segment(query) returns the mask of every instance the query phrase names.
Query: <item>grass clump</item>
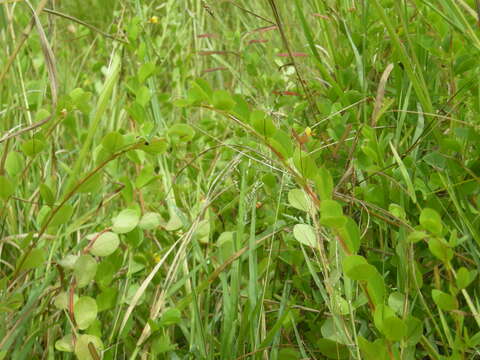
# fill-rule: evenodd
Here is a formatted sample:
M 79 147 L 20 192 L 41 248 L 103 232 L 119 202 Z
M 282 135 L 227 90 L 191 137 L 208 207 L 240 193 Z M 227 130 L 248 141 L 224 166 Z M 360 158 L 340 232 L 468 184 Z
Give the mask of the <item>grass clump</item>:
M 0 37 L 5 45 L 0 64 L 0 275 L 0 358 L 168 359 L 475 359 L 480 345 L 480 315 L 478 294 L 480 158 L 478 117 L 480 112 L 478 3 L 462 1 L 316 1 L 215 2 L 194 0 L 146 2 L 132 0 L 123 2 L 53 2 L 7 2 L 0 5 Z

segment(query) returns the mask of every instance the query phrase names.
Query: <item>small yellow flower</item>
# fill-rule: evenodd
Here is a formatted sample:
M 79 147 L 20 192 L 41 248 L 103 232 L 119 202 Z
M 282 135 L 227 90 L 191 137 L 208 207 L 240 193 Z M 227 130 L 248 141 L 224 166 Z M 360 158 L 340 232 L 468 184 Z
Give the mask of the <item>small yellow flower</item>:
M 154 24 L 158 24 L 159 20 L 157 16 L 152 16 L 148 21 L 149 23 Z
M 310 127 L 308 127 L 305 129 L 305 133 L 308 137 L 312 136 L 312 131 Z
M 161 259 L 160 255 L 157 253 L 155 253 L 154 257 L 154 261 L 157 263 L 159 263 Z

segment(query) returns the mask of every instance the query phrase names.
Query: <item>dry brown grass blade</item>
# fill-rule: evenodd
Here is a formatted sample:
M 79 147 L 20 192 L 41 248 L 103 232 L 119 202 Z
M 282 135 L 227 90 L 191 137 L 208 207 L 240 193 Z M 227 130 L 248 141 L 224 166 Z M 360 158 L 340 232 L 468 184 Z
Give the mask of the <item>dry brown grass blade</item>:
M 393 63 L 390 63 L 386 68 L 383 73 L 380 80 L 377 91 L 377 94 L 375 99 L 374 112 L 373 110 L 371 125 L 375 126 L 382 109 L 383 101 L 385 93 L 386 84 L 391 73 L 394 67 Z

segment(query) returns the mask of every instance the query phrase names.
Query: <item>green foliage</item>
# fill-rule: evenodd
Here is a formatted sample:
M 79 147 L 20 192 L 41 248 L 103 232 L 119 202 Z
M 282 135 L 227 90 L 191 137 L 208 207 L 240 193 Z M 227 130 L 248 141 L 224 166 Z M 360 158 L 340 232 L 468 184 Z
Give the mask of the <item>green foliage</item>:
M 472 1 L 301 1 L 231 2 L 166 0 L 158 4 L 136 0 L 67 2 L 40 12 L 30 35 L 20 38 L 32 19 L 26 11 L 5 12 L 11 5 L 0 6 L 0 41 L 5 44 L 5 61 L 0 61 L 0 249 L 0 358 L 130 359 L 149 358 L 241 359 L 468 359 L 480 347 L 478 277 L 480 233 L 478 229 L 480 161 L 478 120 L 480 112 L 477 13 Z
M 24 167 L 25 162 L 23 157 L 20 153 L 15 151 L 10 151 L 12 152 L 9 152 L 6 158 L 5 164 L 5 168 L 8 173 L 11 177 L 14 177 L 21 173 Z
M 231 96 L 227 91 L 223 90 L 218 90 L 213 92 L 212 99 L 212 103 L 214 107 L 220 110 L 224 110 L 226 111 L 230 110 L 234 107 L 235 103 Z
M 94 321 L 96 319 L 98 310 L 97 305 L 95 299 L 87 296 L 83 296 L 76 301 L 74 305 L 74 312 L 75 320 L 79 329 L 83 330 L 88 328 Z
M 118 234 L 122 234 L 130 232 L 137 226 L 140 220 L 140 214 L 138 210 L 132 209 L 125 209 L 120 212 L 113 220 L 112 228 L 114 232 Z
M 337 343 L 329 339 L 320 339 L 317 343 L 320 352 L 329 359 L 349 359 L 349 352 L 346 346 L 342 344 Z
M 82 334 L 76 341 L 74 350 L 75 354 L 79 360 L 95 360 L 94 354 L 92 357 L 92 352 L 95 352 L 97 359 L 103 348 L 103 344 L 101 340 L 97 337 L 93 335 L 86 334 Z
M 17 269 L 20 270 L 28 270 L 33 269 L 39 267 L 43 265 L 46 259 L 46 254 L 45 250 L 40 248 L 37 248 L 32 250 L 27 254 L 25 258 L 19 258 L 17 262 Z
M 334 186 L 332 177 L 329 171 L 323 166 L 319 168 L 319 171 L 315 179 L 315 183 L 321 200 L 332 200 L 333 190 Z
M 304 245 L 312 247 L 316 247 L 316 237 L 314 228 L 312 226 L 305 224 L 296 224 L 293 229 L 293 232 L 295 239 Z
M 318 172 L 318 169 L 316 165 L 315 160 L 312 155 L 308 154 L 300 149 L 296 149 L 294 153 L 293 158 L 294 163 L 296 168 L 300 175 L 308 179 L 315 179 Z
M 118 247 L 120 243 L 119 237 L 116 233 L 110 232 L 105 232 L 98 237 L 93 244 L 90 250 L 90 253 L 95 256 L 99 256 L 101 257 L 108 256 L 115 252 Z
M 432 289 L 432 296 L 433 300 L 438 307 L 443 310 L 449 311 L 454 310 L 458 308 L 458 303 L 455 297 L 451 295 L 436 289 Z
M 4 200 L 8 199 L 10 196 L 14 194 L 15 190 L 13 182 L 6 176 L 0 176 L 0 198 Z
M 309 213 L 315 210 L 315 206 L 313 202 L 306 192 L 304 190 L 300 189 L 293 189 L 288 192 L 288 200 L 290 205 L 299 210 Z
M 21 148 L 21 149 L 25 155 L 29 157 L 33 157 L 37 155 L 43 151 L 46 147 L 47 146 L 45 142 L 41 139 L 33 138 L 22 143 Z
M 88 255 L 82 255 L 76 260 L 73 269 L 77 287 L 81 288 L 87 286 L 95 277 L 97 269 L 97 262 L 92 256 Z
M 343 211 L 341 205 L 337 202 L 333 200 L 322 200 L 320 207 L 320 211 L 321 215 L 320 222 L 323 225 L 327 227 L 338 228 L 345 226 L 347 222 L 347 218 L 343 215 Z
M 102 139 L 102 146 L 107 152 L 112 153 L 113 153 L 119 150 L 123 147 L 124 143 L 124 139 L 122 135 L 118 132 L 115 131 L 108 134 Z
M 423 228 L 433 234 L 437 235 L 441 235 L 443 227 L 441 219 L 438 213 L 434 210 L 429 208 L 426 208 L 422 210 L 420 217 L 420 223 Z
M 271 118 L 266 114 L 262 111 L 258 110 L 253 110 L 250 115 L 250 122 L 253 128 L 261 135 L 265 137 L 273 137 L 276 132 L 276 128 Z

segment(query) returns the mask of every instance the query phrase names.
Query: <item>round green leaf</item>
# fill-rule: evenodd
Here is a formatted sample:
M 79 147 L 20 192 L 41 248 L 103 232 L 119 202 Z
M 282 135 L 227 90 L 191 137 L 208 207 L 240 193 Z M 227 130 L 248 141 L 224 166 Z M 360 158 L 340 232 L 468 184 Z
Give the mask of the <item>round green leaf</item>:
M 99 236 L 93 244 L 92 248 L 90 249 L 90 253 L 96 256 L 108 256 L 114 252 L 118 247 L 120 242 L 119 237 L 116 233 L 110 232 L 105 232 Z
M 414 243 L 416 243 L 428 237 L 428 234 L 425 232 L 416 230 L 412 232 L 407 236 L 407 241 Z
M 156 68 L 155 64 L 151 62 L 143 64 L 139 68 L 137 76 L 140 83 L 144 83 L 146 79 L 148 79 L 155 72 Z
M 0 176 L 0 198 L 4 200 L 8 199 L 14 193 L 15 189 L 13 182 L 6 176 Z
M 212 103 L 214 107 L 220 110 L 226 110 L 226 111 L 230 110 L 235 106 L 235 102 L 227 91 L 222 90 L 218 90 L 213 92 L 213 94 Z
M 315 179 L 316 188 L 321 200 L 330 200 L 332 197 L 334 186 L 332 177 L 329 171 L 324 167 L 324 166 L 320 167 L 317 175 Z
M 201 221 L 200 221 L 197 228 L 196 233 L 199 242 L 205 244 L 209 243 L 210 229 L 210 219 L 205 219 Z
M 56 296 L 54 302 L 54 306 L 58 308 L 59 309 L 67 309 L 69 305 L 70 297 L 69 299 L 70 294 L 64 291 L 63 291 Z M 73 299 L 74 304 L 78 299 L 78 295 L 74 294 Z
M 132 231 L 126 234 L 124 239 L 126 243 L 130 246 L 135 248 L 139 246 L 140 246 L 144 239 L 144 233 L 141 229 L 137 227 Z
M 359 228 L 357 224 L 353 219 L 349 217 L 345 217 L 346 221 L 345 226 L 337 228 L 338 232 L 344 241 L 351 253 L 354 254 L 358 252 L 360 248 L 361 242 L 360 232 Z
M 432 297 L 435 303 L 439 308 L 443 310 L 448 311 L 454 310 L 458 308 L 458 303 L 456 297 L 453 296 L 449 294 L 433 288 L 432 293 Z
M 86 329 L 93 323 L 97 316 L 98 310 L 97 305 L 95 299 L 87 296 L 82 296 L 84 297 L 80 297 L 74 305 L 74 317 L 77 324 L 78 328 L 82 330 Z
M 474 280 L 477 275 L 477 271 L 475 270 L 470 271 L 464 267 L 462 267 L 457 271 L 456 276 L 456 282 L 457 286 L 459 289 L 463 289 L 469 286 L 472 281 Z
M 26 155 L 32 157 L 38 154 L 45 149 L 46 145 L 47 144 L 43 141 L 38 139 L 31 139 L 27 141 L 26 141 L 21 145 L 21 149 L 24 153 Z
M 65 204 L 57 211 L 51 220 L 49 224 L 49 227 L 56 227 L 64 224 L 71 219 L 74 210 L 73 206 L 69 205 L 70 204 Z
M 297 148 L 294 153 L 293 160 L 296 168 L 303 177 L 314 180 L 317 175 L 318 171 L 315 161 L 312 155 L 306 153 Z
M 113 224 L 112 228 L 114 232 L 120 234 L 127 233 L 131 231 L 138 225 L 140 218 L 139 211 L 132 209 L 125 209 L 120 212 L 113 220 Z
M 43 183 L 42 182 L 39 186 L 39 191 L 42 199 L 47 205 L 52 206 L 54 205 L 55 201 L 55 196 L 52 190 L 47 184 Z
M 68 308 L 69 300 L 69 294 L 66 292 L 60 292 L 55 298 L 54 302 L 54 306 L 59 309 L 66 309 Z
M 365 258 L 359 255 L 351 255 L 345 257 L 343 261 L 343 269 L 345 274 L 350 278 L 358 281 L 363 280 L 367 280 L 371 279 L 374 275 L 376 271 L 375 267 L 369 264 Z
M 83 334 L 77 339 L 75 346 L 75 354 L 79 360 L 96 360 L 91 354 L 91 350 L 89 347 L 89 343 L 94 348 L 99 358 L 101 358 L 101 351 L 103 350 L 104 346 L 101 340 L 97 337 L 93 335 Z
M 420 223 L 425 230 L 429 231 L 434 234 L 439 235 L 443 232 L 442 231 L 443 227 L 441 218 L 439 214 L 434 210 L 430 208 L 426 208 L 422 210 L 420 217 Z
M 348 348 L 344 345 L 336 342 L 329 339 L 321 339 L 317 341 L 317 346 L 320 352 L 329 359 L 348 359 L 350 354 Z
M 184 224 L 183 223 L 181 219 L 177 214 L 176 212 L 172 212 L 171 216 L 168 222 L 165 226 L 165 230 L 170 231 L 174 231 L 178 230 L 183 227 Z
M 65 268 L 70 270 L 74 269 L 75 264 L 79 257 L 78 255 L 69 254 L 67 255 L 59 261 L 58 260 L 59 265 Z
M 12 151 L 8 153 L 5 163 L 5 168 L 8 174 L 13 177 L 17 175 L 23 171 L 24 165 L 24 160 L 23 156 L 19 153 L 15 151 Z
M 96 297 L 96 300 L 98 308 L 98 312 L 101 312 L 115 307 L 117 299 L 118 294 L 118 290 L 116 288 L 106 287 L 108 288 L 104 288 L 102 292 Z
M 387 306 L 383 304 L 379 304 L 375 307 L 375 311 L 373 315 L 375 327 L 383 333 L 384 325 L 384 319 L 396 316 L 394 310 Z
M 92 176 L 82 184 L 80 186 L 77 190 L 80 193 L 95 193 L 102 185 L 102 174 L 99 172 Z
M 80 288 L 87 286 L 95 277 L 97 269 L 97 262 L 92 256 L 88 255 L 82 255 L 76 260 L 74 267 L 74 275 L 77 283 L 77 287 Z
M 102 260 L 98 266 L 95 278 L 96 283 L 103 289 L 111 283 L 116 272 L 116 269 L 113 263 L 107 260 Z
M 182 123 L 178 123 L 171 126 L 168 131 L 168 136 L 177 138 L 181 141 L 184 142 L 188 142 L 192 140 L 195 134 L 194 130 L 190 125 Z
M 409 315 L 405 320 L 405 323 L 407 327 L 406 340 L 408 346 L 415 346 L 420 340 L 423 334 L 423 325 L 421 321 L 413 316 Z
M 450 261 L 453 257 L 454 253 L 453 251 L 445 240 L 440 238 L 430 238 L 428 241 L 428 246 L 431 253 L 436 257 L 442 261 L 446 263 Z
M 145 142 L 139 149 L 149 154 L 157 155 L 163 153 L 167 150 L 168 146 L 167 142 L 163 139 L 155 138 L 153 140 L 149 142 Z
M 204 82 L 200 81 L 196 80 L 198 81 L 192 81 L 190 85 L 190 87 L 188 91 L 188 100 L 190 104 L 195 105 L 202 102 L 211 100 L 210 99 L 210 92 L 209 94 L 210 89 L 206 89 L 204 85 L 205 85 Z
M 181 311 L 175 308 L 167 308 L 163 313 L 160 318 L 159 323 L 162 326 L 168 326 L 178 324 L 181 320 Z
M 278 353 L 278 360 L 297 360 L 302 358 L 302 357 L 299 351 L 296 350 L 291 348 L 283 348 L 285 349 L 281 349 Z
M 123 147 L 124 143 L 124 139 L 123 135 L 116 131 L 114 131 L 104 136 L 102 140 L 102 145 L 104 149 L 111 153 L 113 153 L 117 151 Z
M 55 349 L 59 351 L 66 352 L 72 352 L 74 351 L 72 334 L 68 334 L 63 337 L 55 342 Z
M 233 232 L 224 232 L 222 233 L 221 233 L 217 240 L 216 245 L 218 248 L 219 257 L 222 262 L 225 262 L 229 257 L 235 253 L 234 240 L 235 233 Z
M 137 189 L 140 189 L 148 185 L 154 181 L 158 178 L 155 173 L 154 167 L 151 165 L 145 165 L 140 172 L 135 181 L 135 185 Z
M 39 109 L 35 115 L 35 122 L 39 122 L 44 120 L 51 115 L 49 111 L 45 109 L 41 108 L 43 109 Z
M 20 266 L 19 270 L 29 270 L 40 266 L 45 262 L 46 258 L 46 252 L 44 249 L 38 248 L 34 248 L 36 249 L 31 250 L 24 261 L 20 264 L 22 258 L 20 257 L 18 260 L 17 267 Z
M 275 149 L 279 153 L 285 158 L 290 158 L 293 154 L 293 146 L 292 141 L 288 134 L 284 131 L 277 129 L 274 134 L 273 137 L 267 138 L 267 143 Z
M 295 208 L 306 212 L 310 212 L 315 209 L 313 202 L 309 196 L 301 189 L 291 189 L 288 194 L 288 198 L 289 204 Z
M 250 115 L 250 122 L 253 128 L 261 135 L 267 137 L 271 137 L 275 134 L 277 130 L 272 120 L 265 112 L 258 110 L 253 110 Z
M 383 304 L 384 303 L 386 291 L 385 284 L 383 277 L 377 270 L 376 268 L 370 265 L 372 267 L 367 270 L 367 272 L 371 272 L 370 276 L 367 280 L 367 290 L 372 300 L 375 305 Z M 363 271 L 361 268 L 359 271 Z
M 151 348 L 152 352 L 155 356 L 155 358 L 166 358 L 166 356 L 159 357 L 159 355 L 166 353 L 170 351 L 175 350 L 176 346 L 176 344 L 172 344 L 170 338 L 168 334 L 165 334 L 161 336 L 156 336 L 152 341 L 152 346 Z
M 312 226 L 305 224 L 296 224 L 293 229 L 293 232 L 295 239 L 304 245 L 311 247 L 316 247 L 316 237 L 314 228 Z
M 400 341 L 407 333 L 407 328 L 404 321 L 396 316 L 391 316 L 383 319 L 383 332 L 387 339 L 394 341 Z
M 328 227 L 339 228 L 345 226 L 347 222 L 347 218 L 343 214 L 342 206 L 337 201 L 331 200 L 322 200 L 320 207 L 321 218 L 320 216 L 320 224 Z
M 361 336 L 358 337 L 359 346 L 363 356 L 363 360 L 388 360 L 389 358 L 388 353 L 388 349 L 385 343 L 385 339 L 377 339 L 375 342 L 371 343 L 367 340 Z
M 403 310 L 405 301 L 405 295 L 399 292 L 393 292 L 389 295 L 388 300 L 388 304 L 397 314 L 401 314 Z
M 235 116 L 237 117 L 244 122 L 248 122 L 248 121 L 250 114 L 250 110 L 249 105 L 241 95 L 235 94 L 232 97 L 236 103 L 233 109 L 232 109 Z

